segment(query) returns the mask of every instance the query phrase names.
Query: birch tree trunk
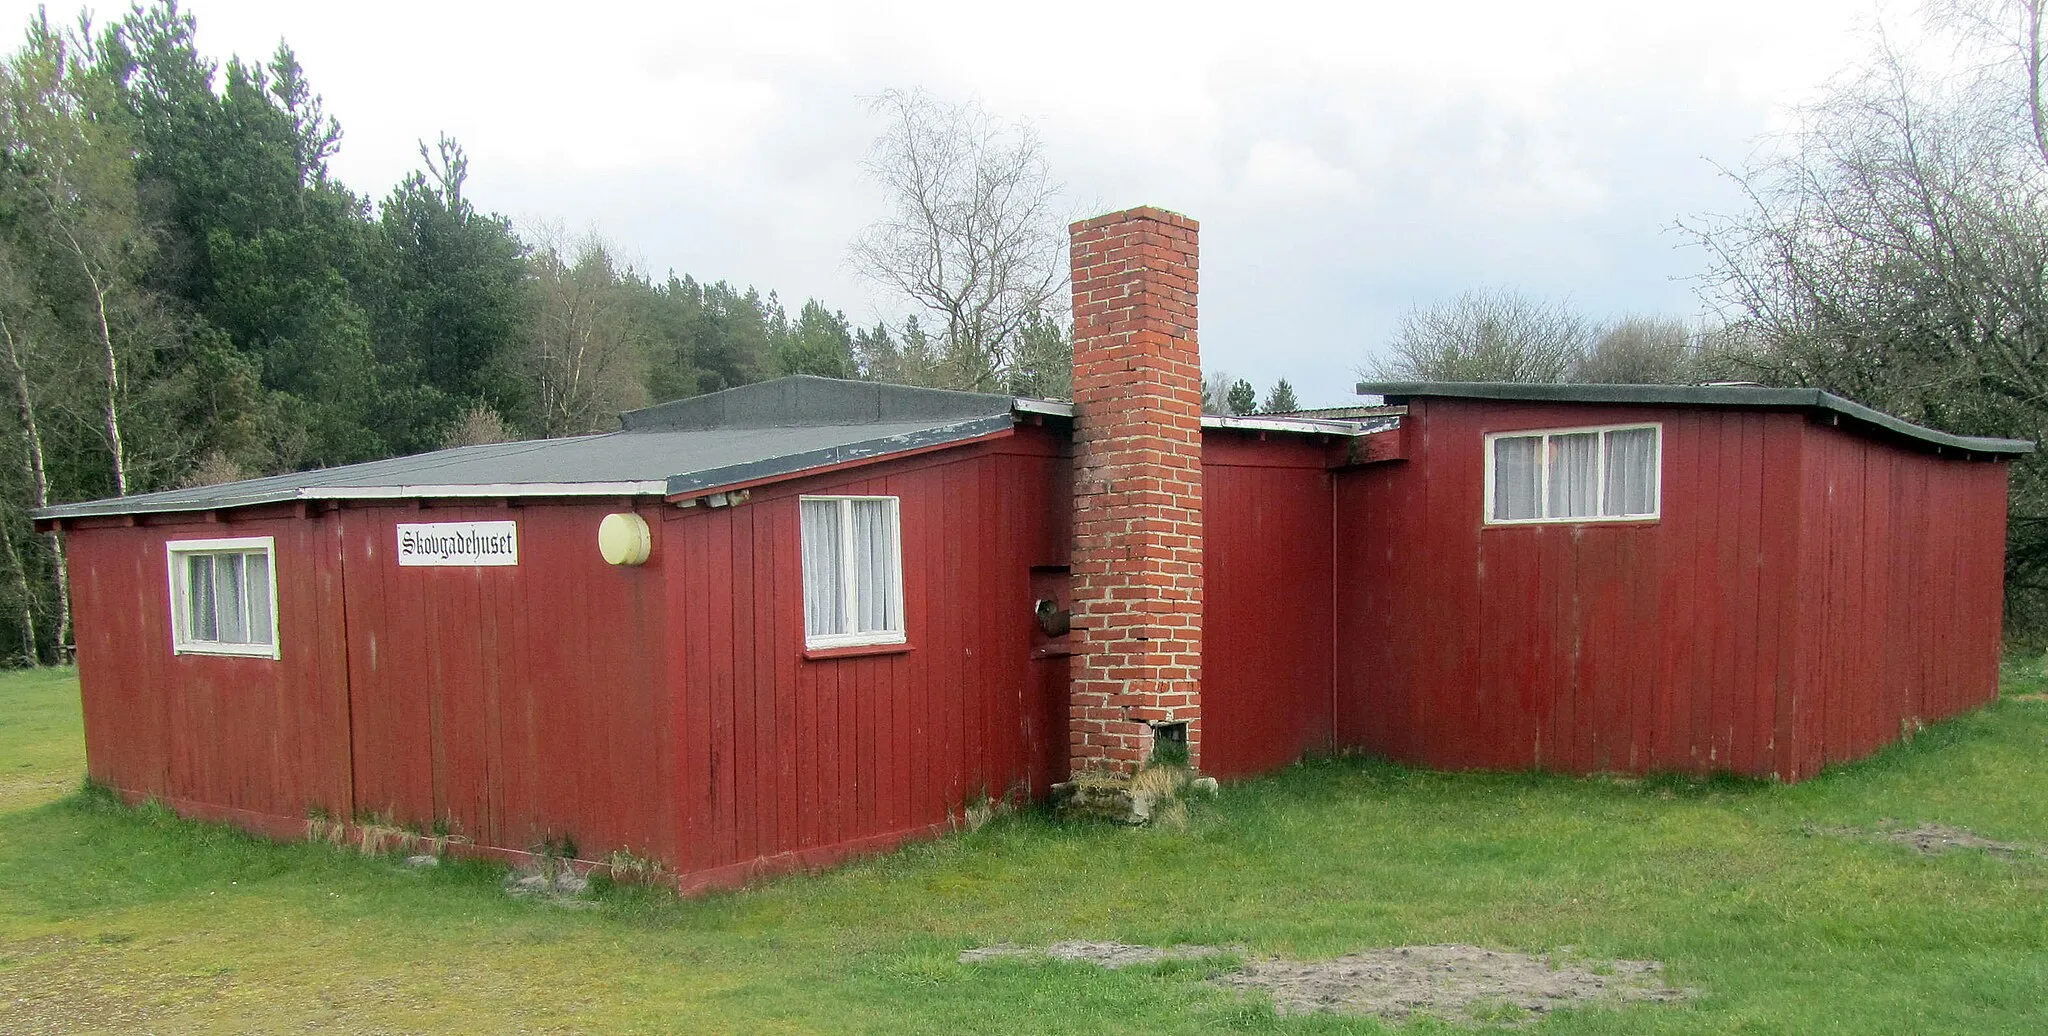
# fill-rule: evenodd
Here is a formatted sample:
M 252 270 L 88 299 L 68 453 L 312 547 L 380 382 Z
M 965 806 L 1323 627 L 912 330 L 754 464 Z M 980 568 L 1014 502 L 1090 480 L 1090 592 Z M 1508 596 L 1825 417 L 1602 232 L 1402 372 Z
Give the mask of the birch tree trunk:
M 0 316 L 0 345 L 4 348 L 24 438 L 24 470 L 29 479 L 32 509 L 48 507 L 49 495 L 44 444 L 23 353 L 27 347 L 17 337 L 14 326 Z M 68 566 L 62 533 L 54 530 L 46 534 L 52 559 L 59 620 L 57 639 L 58 659 L 63 662 L 72 636 L 72 620 L 68 581 Z M 30 654 L 37 655 L 33 611 L 24 611 L 23 622 Z M 24 608 L 31 599 L 26 569 L 15 556 L 15 567 L 24 595 Z M 8 546 L 11 556 L 15 549 L 10 538 Z

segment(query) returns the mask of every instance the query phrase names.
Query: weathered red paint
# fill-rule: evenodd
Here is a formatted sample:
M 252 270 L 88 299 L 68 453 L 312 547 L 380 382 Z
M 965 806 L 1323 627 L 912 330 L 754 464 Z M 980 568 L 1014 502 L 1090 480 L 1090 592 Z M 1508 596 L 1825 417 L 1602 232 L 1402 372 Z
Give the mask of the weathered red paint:
M 565 838 L 591 859 L 618 848 L 665 863 L 686 887 L 736 883 L 764 870 L 821 864 L 940 829 L 981 795 L 1040 794 L 1065 775 L 1065 659 L 1034 656 L 1033 571 L 1066 566 L 1068 464 L 1060 435 L 1026 428 L 1018 435 L 758 488 L 742 506 L 677 508 L 657 500 L 358 505 L 299 518 L 288 508 L 225 514 L 225 520 L 82 521 L 70 531 L 91 776 L 133 797 L 160 797 L 186 812 L 289 838 L 314 814 L 447 832 L 472 849 L 507 858 Z M 807 492 L 900 495 L 909 643 L 903 651 L 804 657 L 796 498 Z M 174 655 L 170 646 L 166 539 L 274 535 L 282 660 Z M 494 568 L 399 568 L 391 556 L 398 521 L 519 520 L 521 564 Z M 655 550 L 644 567 L 605 565 L 594 542 L 600 518 L 629 504 L 650 520 Z
M 982 796 L 1039 795 L 1065 774 L 1064 684 L 1044 675 L 1065 660 L 1034 659 L 1033 568 L 1065 566 L 1067 460 L 1053 435 L 1026 429 L 1001 442 L 864 468 L 846 477 L 792 481 L 759 488 L 744 507 L 670 510 L 663 523 L 663 548 L 669 555 L 668 603 L 685 635 L 670 640 L 670 667 L 682 707 L 678 868 L 696 873 L 856 843 L 882 844 L 934 830 Z M 900 650 L 813 659 L 803 658 L 797 499 L 806 493 L 894 495 L 901 499 L 907 645 Z
M 1204 770 L 1222 777 L 1245 776 L 1275 769 L 1331 744 L 1332 481 L 1326 447 L 1311 437 L 1210 430 L 1203 440 L 1206 608 L 1203 639 Z
M 1041 629 L 1033 603 L 1071 607 L 1072 465 L 1068 430 L 1051 421 L 954 447 L 759 485 L 736 507 L 680 506 L 654 498 L 248 508 L 210 516 L 81 519 L 68 527 L 91 776 L 126 793 L 279 837 L 297 836 L 311 815 L 441 830 L 504 860 L 566 838 L 590 858 L 620 849 L 664 863 L 685 888 L 734 884 L 769 870 L 817 865 L 941 830 L 981 796 L 1038 795 L 1066 775 L 1073 636 Z M 1363 443 L 1228 428 L 1203 433 L 1203 767 L 1224 777 L 1263 772 L 1325 747 L 1351 747 L 1436 767 L 1809 775 L 1993 696 L 1999 640 L 2006 468 L 1780 411 L 1419 400 L 1400 431 Z M 1664 425 L 1662 517 L 1651 523 L 1483 527 L 1485 433 L 1645 420 Z M 797 499 L 807 492 L 901 498 L 907 645 L 808 654 L 804 650 Z M 232 535 L 276 537 L 282 660 L 173 655 L 164 542 Z M 399 568 L 390 554 L 397 521 L 518 519 L 522 562 L 499 568 Z M 594 544 L 601 517 L 630 506 L 649 520 L 655 549 L 644 567 L 608 567 Z
M 1996 693 L 2006 481 L 2004 462 L 1966 461 L 1782 411 L 1519 404 L 1430 399 L 1410 404 L 1407 460 L 1346 470 L 1336 476 L 1336 740 L 1418 765 L 1452 768 L 1729 772 L 1802 779 L 1829 763 L 1863 756 L 1911 727 L 1985 702 Z M 1652 523 L 1483 527 L 1483 436 L 1489 432 L 1654 420 L 1664 423 L 1662 519 Z

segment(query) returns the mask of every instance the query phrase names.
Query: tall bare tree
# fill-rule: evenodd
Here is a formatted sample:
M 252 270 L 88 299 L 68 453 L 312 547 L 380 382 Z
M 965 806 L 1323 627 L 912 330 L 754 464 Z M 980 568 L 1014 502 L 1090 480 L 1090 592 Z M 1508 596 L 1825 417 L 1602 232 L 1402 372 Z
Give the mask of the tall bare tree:
M 1566 382 L 1593 340 L 1595 328 L 1591 321 L 1566 305 L 1535 299 L 1507 289 L 1470 290 L 1443 301 L 1410 309 L 1404 316 L 1387 354 L 1365 368 L 1370 375 L 1387 380 L 1490 382 Z
M 1954 46 L 1953 57 L 1934 70 L 1882 39 L 1873 57 L 1802 115 L 1800 125 L 1763 158 L 1730 174 L 1748 199 L 1744 210 L 1688 226 L 1715 260 L 1707 295 L 1727 310 L 1733 338 L 1748 344 L 1740 359 L 1763 381 L 1824 386 L 1913 419 L 1958 431 L 2039 439 L 2048 432 L 2048 117 L 2045 113 L 2043 19 L 2048 0 L 1944 0 L 1928 7 L 1936 40 Z M 2048 469 L 2037 456 L 2019 465 L 2014 486 L 2010 585 L 2048 592 Z
M 44 290 L 69 288 L 70 300 L 56 311 L 75 313 L 81 337 L 97 353 L 99 426 L 108 450 L 111 481 L 117 495 L 129 492 L 130 467 L 123 430 L 124 346 L 117 331 L 119 313 L 154 245 L 140 221 L 134 167 L 135 142 L 124 121 L 110 114 L 119 110 L 117 82 L 95 48 L 103 45 L 83 16 L 75 31 L 59 31 L 40 15 L 32 21 L 25 46 L 6 63 L 0 88 L 0 138 L 15 185 L 31 200 L 40 237 L 55 262 L 44 279 Z
M 51 503 L 48 461 L 41 412 L 42 381 L 46 380 L 41 331 L 44 317 L 13 242 L 0 241 L 0 354 L 13 398 L 22 470 L 27 484 L 29 509 L 41 509 Z M 45 534 L 56 592 L 59 653 L 71 642 L 71 615 L 66 554 L 62 534 L 53 530 Z M 34 660 L 38 642 L 33 606 L 38 596 L 32 589 L 28 566 L 18 555 L 6 530 L 0 527 L 0 538 L 5 538 L 20 593 L 26 655 Z
M 873 100 L 873 109 L 889 123 L 874 145 L 866 170 L 886 193 L 890 214 L 861 233 L 852 246 L 852 260 L 863 275 L 928 312 L 939 335 L 942 360 L 934 374 L 949 387 L 994 391 L 1005 386 L 1027 345 L 1027 331 L 1036 322 L 1061 319 L 1067 250 L 1063 218 L 1057 207 L 1062 186 L 1052 178 L 1038 135 L 1026 124 L 999 122 L 977 104 L 945 104 L 920 91 L 888 91 Z
M 1694 380 L 1701 365 L 1694 360 L 1698 353 L 1693 334 L 1685 322 L 1669 317 L 1626 316 L 1600 329 L 1591 345 L 1575 364 L 1570 379 L 1582 383 L 1625 384 L 1682 384 Z
M 645 391 L 639 369 L 647 331 L 625 283 L 632 275 L 618 264 L 609 245 L 593 234 L 569 241 L 556 229 L 544 228 L 529 263 L 534 306 L 529 357 L 541 433 L 549 437 L 589 433 L 607 427 L 619 411 L 645 403 Z

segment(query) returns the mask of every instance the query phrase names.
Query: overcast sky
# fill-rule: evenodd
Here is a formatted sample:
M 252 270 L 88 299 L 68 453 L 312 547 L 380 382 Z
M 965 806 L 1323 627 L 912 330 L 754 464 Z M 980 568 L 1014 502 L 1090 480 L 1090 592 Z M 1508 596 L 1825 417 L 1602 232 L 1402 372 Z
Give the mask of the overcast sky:
M 1204 363 L 1266 384 L 1285 375 L 1309 405 L 1346 402 L 1357 367 L 1387 340 L 1404 309 L 1478 285 L 1570 298 L 1589 312 L 1698 314 L 1692 283 L 1702 258 L 1670 229 L 1676 219 L 1736 206 L 1711 161 L 1737 165 L 1830 77 L 1868 51 L 1872 0 L 1717 0 L 1713 3 L 1589 2 L 1142 3 L 689 2 L 466 3 L 191 0 L 206 52 L 265 56 L 285 38 L 346 132 L 335 173 L 376 198 L 417 162 L 416 141 L 448 131 L 470 151 L 472 198 L 521 222 L 599 230 L 644 268 L 754 284 L 792 301 L 815 295 L 862 323 L 903 311 L 849 268 L 846 244 L 883 206 L 859 166 L 878 127 L 861 99 L 889 87 L 918 87 L 1036 125 L 1076 215 L 1155 203 L 1201 220 Z M 35 5 L 3 0 L 19 27 Z

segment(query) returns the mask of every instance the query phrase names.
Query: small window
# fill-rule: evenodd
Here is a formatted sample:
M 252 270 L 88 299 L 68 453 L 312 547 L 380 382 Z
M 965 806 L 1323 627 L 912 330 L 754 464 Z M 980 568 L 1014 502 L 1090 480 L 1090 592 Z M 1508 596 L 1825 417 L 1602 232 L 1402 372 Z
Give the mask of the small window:
M 274 540 L 267 536 L 230 539 L 173 541 L 167 544 L 174 652 L 279 658 L 275 603 Z
M 806 646 L 811 649 L 905 643 L 898 498 L 892 497 L 805 497 L 800 500 Z
M 1486 519 L 1489 524 L 1644 520 L 1658 517 L 1660 504 L 1661 426 L 1653 424 L 1492 435 L 1488 437 Z

